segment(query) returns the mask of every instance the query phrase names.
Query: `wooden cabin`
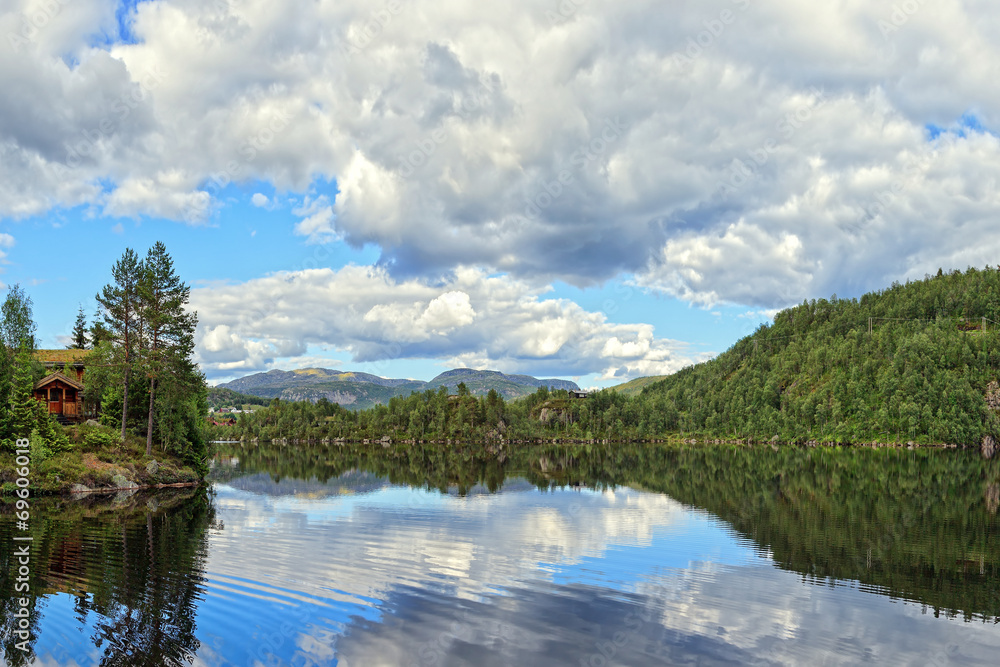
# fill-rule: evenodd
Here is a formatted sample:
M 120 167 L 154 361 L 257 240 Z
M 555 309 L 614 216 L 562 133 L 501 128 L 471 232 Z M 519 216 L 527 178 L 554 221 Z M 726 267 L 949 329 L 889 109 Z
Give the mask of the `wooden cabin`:
M 60 421 L 81 421 L 84 415 L 83 402 L 83 384 L 59 372 L 47 376 L 35 385 L 34 395 L 37 400 L 47 403 L 49 413 L 61 417 Z
M 92 415 L 87 414 L 83 401 L 85 359 L 89 350 L 38 350 L 35 357 L 51 372 L 34 386 L 34 397 L 47 405 L 48 412 L 64 423 L 79 422 Z

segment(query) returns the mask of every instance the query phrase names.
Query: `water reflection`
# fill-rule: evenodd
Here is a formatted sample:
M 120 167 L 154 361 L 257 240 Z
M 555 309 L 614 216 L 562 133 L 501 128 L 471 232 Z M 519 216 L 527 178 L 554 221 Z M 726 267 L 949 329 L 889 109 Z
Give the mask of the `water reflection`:
M 233 446 L 213 461 L 213 494 L 190 494 L 154 508 L 142 500 L 127 510 L 44 509 L 45 596 L 36 604 L 37 664 L 68 664 L 57 651 L 65 649 L 76 664 L 317 665 L 535 665 L 790 664 L 994 664 L 1000 645 L 1000 577 L 995 490 L 1000 467 L 960 452 L 930 452 L 550 447 L 510 450 L 465 444 L 450 448 Z M 2 518 L 0 539 L 9 539 L 9 518 Z M 8 649 L 6 664 L 19 664 Z
M 240 545 L 257 535 L 309 544 L 300 557 L 272 563 L 276 579 L 336 583 L 338 611 L 310 616 L 313 634 L 301 633 L 283 645 L 281 660 L 310 665 L 337 658 L 351 665 L 538 664 L 854 664 L 867 660 L 939 664 L 991 664 L 1000 640 L 996 624 L 997 546 L 988 490 L 998 474 L 995 465 L 957 453 L 772 451 L 768 450 L 543 448 L 498 452 L 473 446 L 448 449 L 333 448 L 306 453 L 296 448 L 240 448 L 217 473 L 228 480 L 219 489 L 220 512 L 243 524 Z M 323 585 L 298 589 L 323 598 Z M 976 553 L 983 567 L 968 567 Z M 266 623 L 252 639 L 266 637 Z
M 603 489 L 625 487 L 658 493 L 690 506 L 703 509 L 720 518 L 783 567 L 816 579 L 856 580 L 890 594 L 927 603 L 938 613 L 995 618 L 1000 615 L 1000 545 L 997 540 L 996 488 L 1000 482 L 1000 461 L 985 461 L 971 452 L 772 449 L 635 447 L 547 447 L 498 450 L 474 445 L 462 447 L 338 447 L 305 449 L 294 447 L 249 447 L 232 449 L 237 465 L 218 465 L 219 479 L 241 474 L 240 488 L 269 494 L 285 485 L 320 495 L 344 493 L 346 485 L 363 484 L 362 474 L 373 485 L 390 483 L 460 495 L 499 490 L 508 476 L 515 476 L 542 490 L 559 487 Z
M 33 539 L 30 570 L 31 630 L 30 652 L 17 649 L 13 613 L 17 593 L 7 545 L 14 544 L 15 524 L 9 512 L 0 517 L 0 541 L 5 548 L 0 579 L 0 611 L 3 617 L 4 663 L 9 665 L 38 664 L 160 665 L 187 664 L 199 649 L 195 618 L 198 603 L 204 589 L 203 568 L 207 546 L 205 531 L 213 520 L 213 510 L 206 490 L 122 496 L 113 501 L 93 499 L 83 501 L 35 500 L 30 533 Z

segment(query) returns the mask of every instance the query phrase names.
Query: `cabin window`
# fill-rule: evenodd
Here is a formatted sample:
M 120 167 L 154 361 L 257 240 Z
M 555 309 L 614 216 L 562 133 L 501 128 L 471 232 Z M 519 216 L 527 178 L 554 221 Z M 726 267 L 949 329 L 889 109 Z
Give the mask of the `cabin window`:
M 62 391 L 60 388 L 49 388 L 49 402 L 61 402 Z

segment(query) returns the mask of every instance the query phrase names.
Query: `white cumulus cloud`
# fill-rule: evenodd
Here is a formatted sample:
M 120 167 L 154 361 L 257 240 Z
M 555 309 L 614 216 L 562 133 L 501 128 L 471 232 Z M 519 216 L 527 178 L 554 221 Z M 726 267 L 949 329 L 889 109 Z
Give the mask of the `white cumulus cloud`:
M 295 231 L 308 243 L 375 244 L 393 277 L 437 279 L 465 265 L 526 279 L 586 285 L 634 274 L 640 284 L 698 303 L 736 302 L 767 309 L 808 296 L 854 293 L 945 267 L 985 264 L 1000 250 L 993 228 L 1000 209 L 1000 98 L 993 64 L 1000 56 L 1000 6 L 981 0 L 923 3 L 849 1 L 819 5 L 798 0 L 712 0 L 670 6 L 650 0 L 572 3 L 526 0 L 497 3 L 415 0 L 384 6 L 361 0 L 299 4 L 290 12 L 264 0 L 218 3 L 178 0 L 139 3 L 131 12 L 135 42 L 94 45 L 92 35 L 117 33 L 113 2 L 81 0 L 65 5 L 0 61 L 0 216 L 21 218 L 61 207 L 88 206 L 95 215 L 158 216 L 202 225 L 225 213 L 222 189 L 230 183 L 265 183 L 299 198 L 321 183 L 336 183 L 337 195 L 299 219 Z M 17 34 L 38 2 L 11 0 L 0 17 L 0 34 Z
M 599 373 L 609 377 L 670 373 L 694 361 L 683 343 L 655 337 L 650 324 L 610 324 L 602 313 L 589 312 L 571 301 L 543 297 L 547 290 L 506 276 L 492 276 L 479 269 L 461 267 L 446 283 L 428 283 L 418 279 L 396 280 L 384 269 L 349 266 L 339 270 L 318 269 L 281 273 L 243 283 L 199 288 L 192 292 L 191 305 L 199 314 L 196 356 L 211 379 L 271 368 L 280 359 L 303 357 L 311 344 L 347 352 L 353 362 L 378 373 L 380 366 L 395 359 L 442 358 L 454 365 L 542 375 L 572 376 Z

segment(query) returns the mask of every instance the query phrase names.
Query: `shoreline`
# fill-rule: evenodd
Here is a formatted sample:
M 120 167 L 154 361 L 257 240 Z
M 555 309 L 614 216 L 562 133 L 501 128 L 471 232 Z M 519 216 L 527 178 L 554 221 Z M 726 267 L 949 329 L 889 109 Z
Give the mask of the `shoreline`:
M 452 446 L 479 444 L 497 451 L 507 448 L 551 445 L 580 446 L 651 445 L 710 447 L 719 446 L 778 449 L 787 447 L 837 449 L 931 450 L 979 450 L 984 459 L 990 460 L 995 453 L 974 445 L 960 445 L 952 443 L 919 444 L 915 442 L 897 443 L 868 442 L 862 443 L 843 443 L 815 441 L 795 442 L 776 440 L 731 439 L 706 437 L 662 438 L 635 440 L 553 438 L 467 440 L 454 438 L 436 439 L 396 439 L 386 436 L 382 438 L 293 439 L 289 438 L 269 440 L 249 439 L 212 443 L 218 445 L 256 446 L 266 442 L 283 446 L 348 445 L 389 448 L 395 446 L 421 446 L 425 445 Z M 79 498 L 130 492 L 177 488 L 193 488 L 209 483 L 204 478 L 194 479 L 192 470 L 172 470 L 174 479 L 153 483 L 139 483 L 125 475 L 130 472 L 134 476 L 152 476 L 145 469 L 120 461 L 114 466 L 116 475 L 109 485 L 88 486 L 85 482 L 93 481 L 92 470 L 68 480 L 60 479 L 53 484 L 33 484 L 29 488 L 33 496 Z M 0 503 L 15 496 L 5 488 L 0 494 Z M 131 464 L 141 463 L 141 458 Z
M 152 490 L 163 488 L 181 488 L 197 486 L 205 481 L 196 468 L 174 455 L 160 452 L 154 457 L 145 455 L 144 444 L 130 440 L 127 444 L 111 447 L 88 447 L 83 443 L 74 443 L 71 449 L 59 452 L 31 461 L 28 489 L 33 496 L 63 496 L 119 493 L 123 491 Z M 13 461 L 4 456 L 0 465 L 0 499 L 13 498 L 16 493 L 16 469 Z
M 432 439 L 394 438 L 386 436 L 380 438 L 282 438 L 267 440 L 256 438 L 222 441 L 216 444 L 256 445 L 263 442 L 284 445 L 353 445 L 389 447 L 395 445 L 443 445 L 447 446 L 474 443 L 496 446 L 579 445 L 599 445 L 604 446 L 630 444 L 651 445 L 738 446 L 745 447 L 768 446 L 774 447 L 895 449 L 899 450 L 934 449 L 980 450 L 988 460 L 995 454 L 982 445 L 963 445 L 952 443 L 938 443 L 922 444 L 914 441 L 885 443 L 876 441 L 852 443 L 813 440 L 803 441 L 739 439 L 711 437 L 654 438 L 641 440 L 629 439 L 621 440 L 605 438 L 597 439 L 563 438 L 493 439 L 468 439 L 454 438 Z
M 41 495 L 71 497 L 79 497 L 99 495 L 107 495 L 119 493 L 125 491 L 143 491 L 176 488 L 194 488 L 207 483 L 203 481 L 197 482 L 189 482 L 162 484 L 121 487 L 111 488 L 105 487 L 78 489 L 72 489 L 67 492 L 58 492 Z

